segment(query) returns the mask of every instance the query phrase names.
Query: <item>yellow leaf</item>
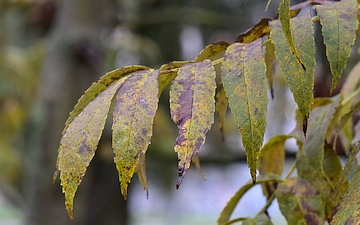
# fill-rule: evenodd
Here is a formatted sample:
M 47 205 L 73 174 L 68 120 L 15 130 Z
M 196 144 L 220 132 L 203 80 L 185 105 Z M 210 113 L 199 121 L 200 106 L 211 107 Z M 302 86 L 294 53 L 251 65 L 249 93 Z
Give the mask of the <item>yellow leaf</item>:
M 159 70 L 148 70 L 132 73 L 131 75 L 120 88 L 116 97 L 116 103 L 113 114 L 113 132 L 112 143 L 114 151 L 114 162 L 119 173 L 119 177 L 121 185 L 121 191 L 125 199 L 127 198 L 127 189 L 132 177 L 138 166 L 141 156 L 144 155 L 150 142 L 152 134 L 153 121 L 158 105 L 158 95 L 159 91 L 158 84 L 158 78 Z

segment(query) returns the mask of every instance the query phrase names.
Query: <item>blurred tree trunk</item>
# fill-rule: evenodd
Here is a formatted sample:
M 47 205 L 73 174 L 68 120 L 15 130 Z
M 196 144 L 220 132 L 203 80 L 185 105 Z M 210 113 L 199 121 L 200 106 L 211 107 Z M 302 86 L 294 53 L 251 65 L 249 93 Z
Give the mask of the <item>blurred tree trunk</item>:
M 28 142 L 26 146 L 28 156 L 25 165 L 25 194 L 28 205 L 26 224 L 42 225 L 87 224 L 127 224 L 126 206 L 120 195 L 119 184 L 114 163 L 102 160 L 96 157 L 91 164 L 75 199 L 74 216 L 74 221 L 70 220 L 64 207 L 64 196 L 61 192 L 61 188 L 58 180 L 53 186 L 52 179 L 62 130 L 69 113 L 85 90 L 104 73 L 102 47 L 99 40 L 101 31 L 116 19 L 116 6 L 113 0 L 96 1 L 90 0 L 64 0 L 60 3 L 53 30 L 51 40 L 43 67 L 40 99 L 29 124 L 27 135 Z

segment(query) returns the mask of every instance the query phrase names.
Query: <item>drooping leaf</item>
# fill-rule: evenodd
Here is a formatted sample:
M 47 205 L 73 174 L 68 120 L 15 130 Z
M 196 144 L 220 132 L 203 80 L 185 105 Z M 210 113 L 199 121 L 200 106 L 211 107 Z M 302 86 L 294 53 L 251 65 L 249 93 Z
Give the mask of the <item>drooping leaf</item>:
M 331 92 L 335 89 L 337 82 L 341 76 L 342 72 L 346 65 L 348 57 L 349 57 L 356 37 L 356 31 L 358 27 L 358 22 L 357 18 L 358 10 L 358 5 L 356 0 L 341 0 L 343 1 L 327 5 L 318 5 L 314 7 L 320 18 L 320 22 L 322 26 L 322 34 L 324 38 L 324 43 L 326 47 L 326 53 L 330 66 L 333 77 L 332 82 Z
M 237 37 L 237 42 L 243 43 L 245 44 L 253 42 L 253 41 L 258 39 L 267 34 L 270 32 L 269 21 L 273 20 L 269 18 L 262 18 L 261 20 L 256 23 L 253 27 L 242 33 Z
M 207 45 L 200 53 L 195 60 L 195 62 L 201 62 L 207 59 L 213 60 L 221 53 L 225 51 L 230 44 L 226 42 L 222 41 L 214 44 Z
M 117 69 L 107 73 L 103 76 L 96 82 L 91 85 L 85 92 L 83 96 L 79 99 L 73 110 L 70 114 L 65 124 L 65 129 L 64 127 L 63 134 L 64 134 L 66 130 L 69 125 L 74 119 L 75 117 L 79 115 L 84 108 L 102 92 L 112 84 L 121 78 L 132 73 L 137 71 L 149 69 L 150 68 L 143 66 L 138 65 L 134 66 L 128 66 L 121 68 Z
M 271 41 L 266 41 L 264 44 L 266 49 L 265 58 L 266 69 L 266 73 L 265 73 L 269 87 L 272 99 L 274 99 L 274 94 L 273 83 L 275 74 L 274 69 L 276 61 L 275 52 L 275 47 Z
M 277 190 L 275 191 L 276 195 L 279 205 L 280 210 L 286 219 L 289 224 L 324 224 L 324 211 L 323 206 L 322 199 L 317 190 L 308 182 L 304 179 L 300 178 L 286 178 L 283 182 L 279 183 Z
M 189 62 L 190 61 L 175 61 L 173 62 L 172 62 L 162 65 L 159 70 L 160 71 L 159 78 L 159 96 L 166 87 L 170 85 L 173 79 L 177 76 L 179 68 L 183 65 Z
M 179 132 L 176 141 L 175 152 L 178 152 L 178 180 L 176 186 L 178 188 L 182 181 L 191 162 L 192 157 L 197 155 L 200 147 L 205 141 L 206 133 L 210 128 L 214 120 L 215 104 L 214 98 L 216 85 L 215 81 L 216 73 L 209 59 L 202 62 L 185 64 L 180 69 L 170 88 L 170 110 L 172 119 L 179 128 Z
M 225 207 L 222 211 L 217 221 L 219 225 L 220 224 L 223 223 L 229 220 L 235 208 L 239 202 L 242 197 L 246 192 L 257 184 L 262 184 L 268 182 L 280 182 L 282 181 L 281 177 L 278 176 L 273 174 L 269 175 L 267 174 L 258 178 L 255 185 L 253 182 L 250 182 L 241 187 L 229 201 Z
M 340 96 L 332 97 L 333 103 L 317 107 L 312 110 L 310 114 L 309 123 L 308 134 L 304 142 L 303 150 L 297 154 L 297 162 L 296 164 L 298 175 L 306 180 L 321 193 L 323 201 L 326 207 L 325 211 L 326 219 L 330 215 L 336 201 L 337 201 L 331 193 L 334 191 L 333 183 L 328 175 L 324 172 L 324 152 L 325 136 L 329 126 L 340 102 Z
M 267 93 L 267 84 L 265 76 L 266 67 L 264 62 L 264 58 L 262 50 L 262 40 L 259 39 L 249 44 L 244 44 L 236 43 L 228 47 L 224 57 L 224 61 L 222 67 L 222 80 L 228 99 L 230 108 L 237 122 L 242 137 L 243 145 L 246 151 L 247 160 L 254 183 L 256 179 L 256 171 L 259 152 L 262 146 L 266 125 L 266 117 L 268 100 Z
M 62 189 L 65 194 L 65 205 L 71 219 L 73 216 L 73 200 L 78 187 L 80 184 L 87 168 L 94 155 L 103 130 L 105 125 L 106 120 L 111 101 L 116 92 L 121 84 L 125 81 L 126 77 L 121 78 L 101 93 L 92 101 L 87 104 L 82 111 L 74 118 L 65 131 L 60 143 L 59 153 L 56 167 L 58 172 L 60 170 L 60 177 Z M 54 179 L 56 178 L 57 172 L 55 172 Z
M 294 43 L 294 37 L 297 34 L 293 34 L 293 30 L 291 25 L 290 4 L 290 0 L 281 0 L 279 4 L 279 10 L 278 8 L 279 14 L 279 18 L 285 38 L 290 48 L 291 53 L 292 53 L 296 60 L 301 66 L 305 71 L 307 69 L 301 60 L 299 55 L 297 51 L 297 48 Z M 308 32 L 307 35 L 309 35 L 310 36 Z
M 286 81 L 288 84 L 302 115 L 303 125 L 303 131 L 306 135 L 307 121 L 310 111 L 310 107 L 314 100 L 313 94 L 315 63 L 315 57 L 314 36 L 313 38 L 314 31 L 311 19 L 310 10 L 301 15 L 292 19 L 292 24 L 291 28 L 294 40 L 294 44 L 303 65 L 300 64 L 294 55 L 286 40 L 279 21 L 275 20 L 270 22 L 271 31 L 270 32 L 270 37 L 275 47 L 275 54 L 279 62 L 280 67 L 284 74 Z
M 360 220 L 360 203 L 359 205 L 360 199 L 360 167 L 358 167 L 356 172 L 352 179 L 351 179 L 349 188 L 343 200 L 339 210 L 335 215 L 331 223 L 331 225 L 355 224 L 358 224 Z
M 113 129 L 112 143 L 114 151 L 114 161 L 119 174 L 119 178 L 121 185 L 121 191 L 125 199 L 127 198 L 127 188 L 133 175 L 137 168 L 140 158 L 146 151 L 151 139 L 152 133 L 153 120 L 158 106 L 158 94 L 159 90 L 158 85 L 158 70 L 147 70 L 133 73 L 124 83 L 120 88 L 116 97 L 116 103 L 113 114 L 113 122 L 112 131 Z
M 287 139 L 294 137 L 290 135 L 277 135 L 269 140 L 260 151 L 258 166 L 259 171 L 260 175 L 272 173 L 281 176 L 283 170 L 285 158 L 285 149 L 284 144 Z M 263 192 L 268 199 L 272 194 L 276 188 L 277 183 L 269 183 L 262 184 Z
M 228 102 L 226 96 L 225 90 L 222 86 L 219 92 L 217 93 L 216 98 L 216 112 L 218 113 L 219 121 L 219 128 L 221 136 L 221 138 L 224 142 L 225 138 L 224 133 L 224 128 L 225 120 L 228 104 Z

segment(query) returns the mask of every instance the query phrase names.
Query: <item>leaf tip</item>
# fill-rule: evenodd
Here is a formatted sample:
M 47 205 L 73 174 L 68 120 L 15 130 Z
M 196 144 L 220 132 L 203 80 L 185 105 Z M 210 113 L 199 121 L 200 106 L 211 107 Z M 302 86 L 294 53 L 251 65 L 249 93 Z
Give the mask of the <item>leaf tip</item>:
M 252 177 L 252 183 L 255 184 L 256 182 L 256 170 L 250 169 L 251 179 Z
M 304 116 L 303 121 L 303 133 L 306 138 L 306 134 L 308 123 L 308 117 L 306 116 Z
M 66 202 L 65 204 L 67 212 L 68 212 L 68 215 L 70 219 L 73 219 L 73 206 L 72 202 Z
M 184 177 L 185 177 L 186 171 L 185 167 L 180 165 L 178 167 L 178 177 L 176 185 L 176 189 L 178 189 L 180 186 Z

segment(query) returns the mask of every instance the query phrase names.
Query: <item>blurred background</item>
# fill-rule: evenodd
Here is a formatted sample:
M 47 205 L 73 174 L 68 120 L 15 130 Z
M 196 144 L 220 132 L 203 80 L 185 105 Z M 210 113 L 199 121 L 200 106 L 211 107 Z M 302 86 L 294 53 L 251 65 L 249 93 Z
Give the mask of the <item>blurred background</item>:
M 177 174 L 177 157 L 173 149 L 177 132 L 176 126 L 171 122 L 168 106 L 168 92 L 164 90 L 155 122 L 152 143 L 147 153 L 147 170 L 149 186 L 149 199 L 135 176 L 130 186 L 128 201 L 124 202 L 120 192 L 117 172 L 112 158 L 110 121 L 105 130 L 95 157 L 91 163 L 75 198 L 74 220 L 70 220 L 64 207 L 64 197 L 58 180 L 52 184 L 58 148 L 65 121 L 78 99 L 91 84 L 108 71 L 128 65 L 140 64 L 156 68 L 167 62 L 194 59 L 206 45 L 222 40 L 233 43 L 238 35 L 250 28 L 262 17 L 275 17 L 279 1 L 273 0 L 268 11 L 263 13 L 268 0 L 96 0 L 0 0 L 0 224 L 5 225 L 68 225 L 105 224 L 109 225 L 178 224 L 215 224 L 222 209 L 230 198 L 242 185 L 250 180 L 239 133 L 230 112 L 225 123 L 225 141 L 221 139 L 217 118 L 200 153 L 201 166 L 206 179 L 205 182 L 193 166 L 187 174 L 179 190 L 175 189 Z M 296 106 L 281 74 L 277 72 L 275 82 L 275 99 L 270 99 L 268 119 L 269 129 L 266 134 L 266 139 L 281 133 L 288 133 L 295 127 L 293 117 Z M 247 194 L 235 211 L 235 217 L 255 215 L 265 203 L 259 186 Z M 316 77 L 325 89 L 316 96 L 327 96 L 331 82 L 321 40 L 317 36 L 319 66 Z M 276 224 L 285 224 L 275 202 L 269 211 Z M 287 145 L 290 164 L 297 146 L 290 141 Z M 352 58 L 358 59 L 356 51 Z M 293 5 L 302 1 L 292 1 Z

